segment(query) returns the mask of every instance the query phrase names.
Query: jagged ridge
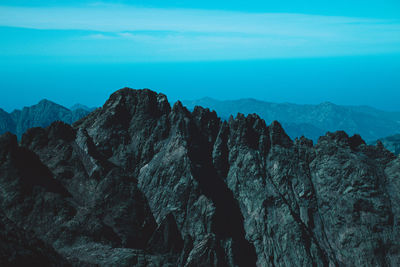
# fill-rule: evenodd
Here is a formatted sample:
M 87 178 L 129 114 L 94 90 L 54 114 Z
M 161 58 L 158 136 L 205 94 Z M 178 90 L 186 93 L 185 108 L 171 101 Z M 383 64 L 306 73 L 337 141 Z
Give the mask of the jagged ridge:
M 291 140 L 277 121 L 268 126 L 256 115 L 231 117 L 228 121 L 221 121 L 215 113 L 197 106 L 191 113 L 179 101 L 171 108 L 165 95 L 148 90 L 135 90 L 124 88 L 114 93 L 103 106 L 71 126 L 57 121 L 47 128 L 32 128 L 24 134 L 19 145 L 9 133 L 0 137 L 0 183 L 2 190 L 0 197 L 0 208 L 9 219 L 25 230 L 32 231 L 73 265 L 164 266 L 343 266 L 384 265 L 395 266 L 400 263 L 399 242 L 400 159 L 380 146 L 369 146 L 358 136 L 349 137 L 345 132 L 330 133 L 320 138 L 317 144 L 305 138 Z
M 382 111 L 366 106 L 342 106 L 327 102 L 316 105 L 302 105 L 287 103 L 274 103 L 261 101 L 253 99 L 242 99 L 236 100 L 220 101 L 209 98 L 198 99 L 200 100 L 188 101 L 183 102 L 191 109 L 196 105 L 200 105 L 217 111 L 222 118 L 228 118 L 230 114 L 236 114 L 239 112 L 245 114 L 257 113 L 262 118 L 268 122 L 279 119 L 289 136 L 293 138 L 305 136 L 315 141 L 321 136 L 330 131 L 344 130 L 348 133 L 353 134 L 358 133 L 369 142 L 374 141 L 380 138 L 400 132 L 400 112 L 394 112 Z

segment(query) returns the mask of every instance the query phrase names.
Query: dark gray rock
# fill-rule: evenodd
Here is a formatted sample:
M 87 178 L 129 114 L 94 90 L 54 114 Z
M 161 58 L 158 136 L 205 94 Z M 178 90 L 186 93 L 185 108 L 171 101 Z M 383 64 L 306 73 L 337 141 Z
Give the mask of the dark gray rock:
M 11 221 L 0 211 L 0 265 L 5 267 L 10 266 L 18 267 L 23 266 L 71 266 L 68 262 L 58 254 L 55 251 L 51 246 L 47 245 L 32 233 L 24 230 Z
M 22 229 L 30 231 L 74 266 L 358 266 L 398 266 L 400 262 L 399 224 L 400 214 L 400 160 L 382 146 L 368 146 L 358 134 L 350 137 L 344 132 L 329 133 L 319 139 L 317 143 L 303 137 L 292 141 L 277 121 L 268 126 L 259 116 L 239 114 L 223 122 L 215 112 L 199 107 L 190 112 L 179 101 L 171 108 L 165 95 L 148 90 L 135 90 L 124 88 L 114 93 L 105 104 L 71 126 L 58 121 L 45 128 L 32 128 L 24 134 L 19 145 L 15 136 L 6 133 L 0 139 L 0 207 L 8 218 Z
M 379 141 L 381 141 L 385 148 L 397 155 L 399 155 L 400 153 L 400 134 L 396 134 L 398 135 L 394 135 L 379 139 Z
M 149 241 L 149 246 L 148 250 L 154 253 L 159 253 L 161 254 L 166 253 L 170 253 L 174 254 L 180 253 L 183 248 L 184 243 L 174 217 L 172 214 L 168 214 L 161 222 L 157 229 L 154 232 L 152 236 Z

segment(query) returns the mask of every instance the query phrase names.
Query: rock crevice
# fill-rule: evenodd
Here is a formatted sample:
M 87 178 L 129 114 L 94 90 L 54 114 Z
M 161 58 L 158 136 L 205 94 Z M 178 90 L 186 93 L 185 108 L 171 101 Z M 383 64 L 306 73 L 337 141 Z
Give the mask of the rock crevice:
M 268 126 L 258 115 L 241 115 L 223 122 L 214 111 L 198 107 L 191 112 L 178 102 L 171 107 L 165 95 L 148 90 L 136 90 L 125 88 L 114 93 L 104 105 L 72 125 L 56 122 L 45 128 L 32 128 L 25 133 L 19 143 L 13 134 L 0 135 L 0 213 L 8 218 L 0 223 L 0 234 L 12 243 L 24 261 L 29 254 L 36 260 L 43 260 L 43 265 L 104 266 L 400 266 L 400 206 L 400 160 L 381 146 L 369 146 L 357 135 L 350 137 L 344 132 L 329 133 L 319 139 L 317 145 L 305 138 L 291 140 L 277 121 Z M 5 244 L 0 241 L 0 265 L 9 265 L 15 262 Z M 21 247 L 27 237 L 39 244 L 37 248 L 31 246 Z M 7 229 L 11 227 L 16 230 L 13 236 Z

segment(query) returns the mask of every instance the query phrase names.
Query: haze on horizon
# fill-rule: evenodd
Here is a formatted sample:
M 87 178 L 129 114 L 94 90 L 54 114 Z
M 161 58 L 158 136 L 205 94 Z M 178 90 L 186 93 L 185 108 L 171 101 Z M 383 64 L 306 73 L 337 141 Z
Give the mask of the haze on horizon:
M 287 102 L 301 104 L 316 104 L 327 101 L 343 105 L 369 105 L 380 109 L 400 111 L 400 2 L 395 0 L 389 1 L 326 1 L 296 1 L 292 0 L 269 4 L 265 1 L 204 1 L 193 3 L 178 1 L 52 1 L 3 0 L 0 5 L 0 107 L 8 111 L 37 103 L 41 99 L 46 98 L 66 106 L 80 103 L 90 106 L 100 106 L 113 91 L 126 86 L 137 88 L 148 88 L 167 94 L 170 100 L 209 97 L 223 100 L 228 99 L 251 98 L 272 102 Z

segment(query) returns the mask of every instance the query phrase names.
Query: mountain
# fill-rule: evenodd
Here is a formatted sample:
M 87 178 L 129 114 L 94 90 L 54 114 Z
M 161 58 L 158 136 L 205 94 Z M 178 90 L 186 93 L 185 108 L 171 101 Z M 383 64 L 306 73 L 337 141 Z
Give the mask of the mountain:
M 77 103 L 79 104 L 76 104 L 70 107 L 71 112 L 72 111 L 81 109 L 86 111 L 90 112 L 96 109 L 96 108 L 91 107 L 93 108 L 91 108 L 85 105 L 81 104 Z
M 387 149 L 398 155 L 400 154 L 400 134 L 396 134 L 398 135 L 388 136 L 389 137 L 379 139 Z
M 226 121 L 220 119 L 215 112 L 199 107 L 190 112 L 179 101 L 171 107 L 165 95 L 148 90 L 136 90 L 125 88 L 113 93 L 103 106 L 70 126 L 58 121 L 45 128 L 31 128 L 23 135 L 20 142 L 10 133 L 0 136 L 0 211 L 15 228 L 16 239 L 15 252 L 20 252 L 24 234 L 28 232 L 43 243 L 38 249 L 49 245 L 48 264 L 54 263 L 54 251 L 72 266 L 362 266 L 400 266 L 400 159 L 384 148 L 380 142 L 377 146 L 366 145 L 359 135 L 349 136 L 343 131 L 328 133 L 320 138 L 316 144 L 305 137 L 292 141 L 277 121 L 268 125 L 257 115 L 239 115 Z M 15 253 L 0 243 L 0 265 L 6 266 L 6 260 Z M 43 250 L 31 252 L 41 258 Z M 33 251 L 32 245 L 23 249 Z M 4 236 L 10 240 L 12 232 Z
M 42 100 L 37 104 L 29 107 L 25 107 L 21 110 L 15 110 L 11 113 L 8 113 L 0 109 L 0 135 L 8 131 L 15 134 L 20 138 L 27 129 L 34 127 L 46 127 L 55 121 L 62 121 L 70 124 L 80 119 L 88 114 L 90 110 L 83 109 L 80 107 L 71 110 L 48 100 Z
M 2 134 L 8 131 L 15 133 L 16 131 L 16 124 L 11 115 L 2 109 L 0 107 L 0 134 Z
M 217 111 L 223 119 L 228 120 L 231 115 L 236 116 L 237 113 L 250 114 L 255 113 L 259 115 L 269 123 L 275 120 L 279 120 L 290 137 L 293 138 L 304 136 L 311 139 L 315 142 L 320 137 L 331 131 L 343 130 L 350 134 L 359 134 L 370 143 L 385 136 L 392 135 L 400 131 L 400 113 L 380 111 L 370 107 L 364 106 L 339 106 L 328 102 L 317 105 L 311 105 L 281 104 L 265 102 L 252 99 L 246 99 L 230 101 L 220 101 L 208 98 L 192 101 L 182 101 L 191 111 L 196 106 L 203 106 Z M 26 107 L 21 110 L 16 110 L 9 114 L 0 108 L 0 134 L 9 131 L 16 134 L 20 138 L 25 131 L 32 127 L 45 127 L 58 120 L 63 121 L 70 124 L 80 119 L 96 109 L 80 104 L 75 104 L 69 109 L 48 100 L 42 100 L 36 105 L 30 107 Z M 394 148 L 396 148 L 388 143 L 388 149 L 395 153 Z
M 301 105 L 285 103 L 281 104 L 261 101 L 253 99 L 244 99 L 228 101 L 220 101 L 209 98 L 203 98 L 203 99 L 191 101 L 182 101 L 191 111 L 197 105 L 209 108 L 216 111 L 222 118 L 228 119 L 230 115 L 235 115 L 238 113 L 249 114 L 256 113 L 269 123 L 275 120 L 279 120 L 292 138 L 305 136 L 315 141 L 327 132 L 332 131 L 343 130 L 350 134 L 359 134 L 368 141 L 376 140 L 382 137 L 400 133 L 400 112 L 387 112 L 364 106 L 340 106 L 327 102 L 316 105 Z

